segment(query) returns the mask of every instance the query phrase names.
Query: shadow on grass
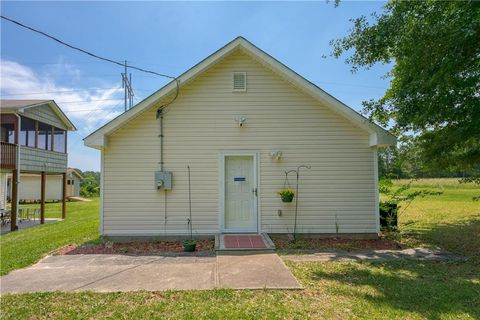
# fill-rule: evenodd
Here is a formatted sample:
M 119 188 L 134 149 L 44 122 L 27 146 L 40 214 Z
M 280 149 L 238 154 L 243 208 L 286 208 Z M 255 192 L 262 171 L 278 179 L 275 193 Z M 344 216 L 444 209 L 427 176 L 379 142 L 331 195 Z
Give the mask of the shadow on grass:
M 307 276 L 314 285 L 323 280 L 331 280 L 340 282 L 343 286 L 326 289 L 333 290 L 335 294 L 354 296 L 358 299 L 364 300 L 374 305 L 374 308 L 389 306 L 388 307 L 418 314 L 430 319 L 439 319 L 444 316 L 451 316 L 455 317 L 468 315 L 476 319 L 480 318 L 480 277 L 479 270 L 476 266 L 469 263 L 446 263 L 400 260 L 396 261 L 372 262 L 355 263 L 346 262 L 330 267 L 323 265 L 316 265 Z M 365 285 L 371 288 L 366 290 Z
M 455 223 L 431 225 L 419 226 L 409 226 L 405 228 L 405 232 L 402 235 L 402 242 L 413 245 L 426 244 L 440 247 L 452 253 L 464 256 L 475 262 L 480 266 L 480 212 L 479 215 L 470 219 Z

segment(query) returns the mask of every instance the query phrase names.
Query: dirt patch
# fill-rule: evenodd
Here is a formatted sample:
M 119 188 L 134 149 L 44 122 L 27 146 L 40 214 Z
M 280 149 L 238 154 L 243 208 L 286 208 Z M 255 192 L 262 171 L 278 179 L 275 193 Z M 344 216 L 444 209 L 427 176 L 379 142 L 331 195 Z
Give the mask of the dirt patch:
M 277 249 L 282 250 L 305 250 L 328 249 L 332 249 L 349 251 L 362 250 L 395 250 L 402 249 L 402 246 L 393 240 L 385 239 L 359 240 L 349 239 L 327 239 L 302 239 L 295 242 L 285 239 L 272 239 Z
M 79 246 L 73 245 L 68 245 L 61 248 L 56 251 L 57 255 L 93 254 L 154 254 L 172 252 L 183 252 L 183 245 L 181 241 L 158 241 L 156 242 L 129 242 L 113 243 L 91 244 L 84 244 Z M 213 251 L 214 247 L 214 240 L 198 240 L 196 246 L 196 252 L 209 251 Z

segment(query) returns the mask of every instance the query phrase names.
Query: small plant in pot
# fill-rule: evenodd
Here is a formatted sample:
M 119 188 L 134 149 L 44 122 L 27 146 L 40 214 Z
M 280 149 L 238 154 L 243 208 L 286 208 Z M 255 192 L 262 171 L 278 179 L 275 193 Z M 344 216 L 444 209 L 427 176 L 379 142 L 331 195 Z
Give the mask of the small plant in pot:
M 293 189 L 289 188 L 286 188 L 281 190 L 277 193 L 280 195 L 282 202 L 284 202 L 288 203 L 292 202 L 295 195 L 295 193 Z
M 184 252 L 194 252 L 196 249 L 196 240 L 192 239 L 187 239 L 189 240 L 184 240 L 183 243 Z

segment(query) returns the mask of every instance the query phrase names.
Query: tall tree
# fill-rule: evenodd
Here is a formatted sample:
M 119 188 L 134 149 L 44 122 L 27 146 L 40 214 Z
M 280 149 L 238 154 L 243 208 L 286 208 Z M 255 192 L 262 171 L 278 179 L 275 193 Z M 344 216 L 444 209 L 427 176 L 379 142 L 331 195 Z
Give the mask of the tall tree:
M 343 54 L 352 52 L 346 60 L 354 72 L 360 68 L 369 68 L 378 63 L 392 64 L 392 70 L 387 75 L 391 80 L 390 85 L 382 98 L 364 102 L 364 112 L 383 125 L 394 122 L 392 130 L 397 134 L 411 137 L 420 148 L 424 163 L 428 163 L 432 167 L 456 170 L 468 170 L 480 164 L 480 2 L 476 1 L 389 1 L 383 8 L 382 13 L 373 13 L 371 17 L 362 16 L 352 20 L 353 26 L 348 35 L 340 39 L 332 40 L 333 55 L 338 58 Z

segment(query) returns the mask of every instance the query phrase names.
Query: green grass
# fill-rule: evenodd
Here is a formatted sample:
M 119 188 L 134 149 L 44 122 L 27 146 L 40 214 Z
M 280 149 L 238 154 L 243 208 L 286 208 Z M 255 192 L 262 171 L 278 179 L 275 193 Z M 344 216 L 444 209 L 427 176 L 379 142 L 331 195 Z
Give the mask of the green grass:
M 443 191 L 443 195 L 416 200 L 400 217 L 400 241 L 408 245 L 439 246 L 471 259 L 464 262 L 424 262 L 412 260 L 401 260 L 377 262 L 287 262 L 288 266 L 304 286 L 305 290 L 229 290 L 111 293 L 43 293 L 6 295 L 2 296 L 1 318 L 8 319 L 145 319 L 149 318 L 218 319 L 315 319 L 319 318 L 334 319 L 480 319 L 480 267 L 478 257 L 480 245 L 480 203 L 470 199 L 480 191 L 477 185 L 460 185 L 454 180 L 430 179 L 415 182 L 414 188 L 429 188 Z M 37 233 L 36 228 L 18 232 L 9 244 L 11 253 L 4 257 L 2 236 L 2 273 L 5 265 L 11 265 L 9 270 L 33 263 L 38 258 L 57 247 L 67 243 L 97 239 L 97 203 L 70 203 L 69 217 L 75 226 L 83 224 L 83 229 L 73 228 L 58 225 L 46 225 L 43 233 L 32 244 L 31 237 Z M 58 240 L 47 250 L 42 246 L 52 242 L 50 229 L 61 228 L 62 240 Z M 27 262 L 18 257 L 22 247 L 29 252 L 35 252 Z M 15 262 L 8 263 L 5 259 Z
M 464 255 L 480 262 L 480 201 L 472 201 L 473 196 L 480 195 L 480 186 L 473 184 L 460 184 L 457 179 L 424 179 L 413 182 L 411 191 L 426 189 L 434 191 L 443 191 L 441 195 L 415 199 L 408 208 L 403 203 L 399 211 L 400 237 L 401 242 L 410 246 L 425 246 L 430 247 L 435 246 L 443 248 L 457 254 Z M 406 184 L 406 180 L 395 181 L 395 185 Z
M 52 251 L 67 244 L 74 243 L 82 243 L 99 238 L 98 227 L 98 198 L 91 202 L 71 202 L 67 204 L 67 218 L 63 221 L 33 227 L 6 234 L 0 237 L 0 273 L 3 275 L 13 270 L 25 267 L 34 263 Z M 46 217 L 51 218 L 57 218 L 61 216 L 61 203 L 46 204 Z M 27 205 L 31 207 L 34 205 Z
M 2 318 L 9 319 L 172 319 L 373 319 L 480 319 L 480 281 L 478 269 L 472 269 L 468 264 L 425 262 L 409 260 L 398 260 L 385 262 L 329 262 L 325 263 L 305 262 L 288 262 L 288 266 L 305 287 L 305 290 L 228 290 L 114 293 L 44 293 L 13 295 L 2 296 Z

